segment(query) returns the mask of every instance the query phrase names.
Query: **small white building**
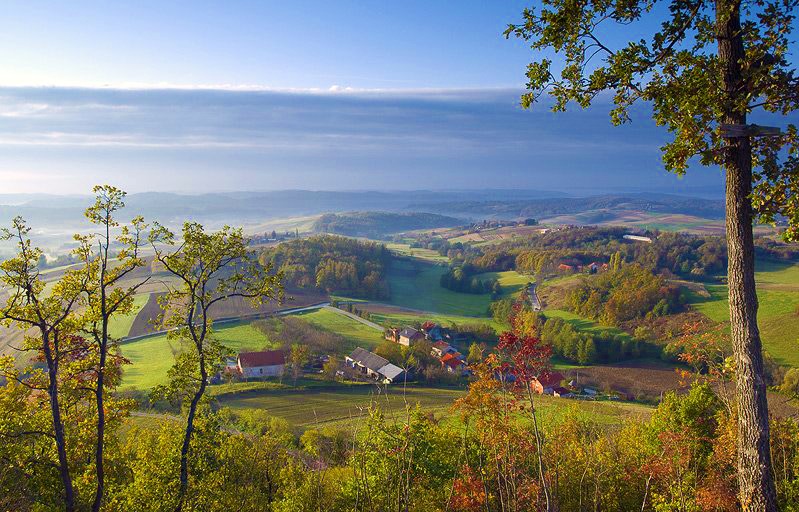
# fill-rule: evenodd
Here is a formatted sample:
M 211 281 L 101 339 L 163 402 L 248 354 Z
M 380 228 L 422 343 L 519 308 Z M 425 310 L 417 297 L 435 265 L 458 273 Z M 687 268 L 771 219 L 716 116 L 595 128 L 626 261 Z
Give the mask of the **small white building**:
M 250 352 L 245 352 L 239 353 L 237 360 L 237 367 L 242 376 L 246 378 L 255 378 L 278 377 L 283 375 L 285 364 L 285 355 L 283 351 L 277 350 L 272 351 Z

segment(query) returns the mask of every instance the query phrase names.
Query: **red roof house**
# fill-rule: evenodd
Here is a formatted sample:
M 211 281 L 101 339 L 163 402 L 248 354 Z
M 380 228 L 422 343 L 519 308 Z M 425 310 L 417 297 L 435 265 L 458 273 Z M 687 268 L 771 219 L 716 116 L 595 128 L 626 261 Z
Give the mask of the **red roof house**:
M 533 378 L 532 385 L 534 391 L 539 394 L 550 394 L 554 388 L 559 386 L 564 377 L 560 372 L 552 372 L 540 375 L 538 378 Z
M 282 375 L 285 363 L 285 355 L 283 351 L 277 350 L 270 351 L 250 352 L 245 352 L 239 353 L 237 360 L 237 367 L 243 376 L 256 378 L 267 377 L 272 377 Z

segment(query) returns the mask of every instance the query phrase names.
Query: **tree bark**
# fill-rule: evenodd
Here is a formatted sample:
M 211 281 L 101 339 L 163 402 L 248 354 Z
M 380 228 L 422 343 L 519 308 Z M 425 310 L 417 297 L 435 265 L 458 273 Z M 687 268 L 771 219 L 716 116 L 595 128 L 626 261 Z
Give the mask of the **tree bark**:
M 726 233 L 728 248 L 728 274 L 731 333 L 734 354 L 738 413 L 738 429 L 737 450 L 739 497 L 743 510 L 769 512 L 778 510 L 770 456 L 768 412 L 761 343 L 757 322 L 757 300 L 754 273 L 753 215 L 750 196 L 752 189 L 752 148 L 748 137 L 727 139 L 724 156 L 724 166 L 726 173 Z M 716 16 L 719 60 L 722 66 L 722 81 L 725 99 L 723 123 L 746 125 L 746 112 L 740 99 L 744 97 L 746 90 L 740 62 L 745 56 L 740 21 L 740 1 L 716 0 Z
M 71 512 L 75 510 L 74 497 L 74 491 L 71 479 L 66 451 L 66 444 L 64 427 L 60 414 L 60 406 L 58 394 L 57 367 L 58 363 L 53 355 L 49 344 L 50 340 L 49 336 L 43 334 L 43 350 L 48 368 L 48 393 L 51 410 L 53 424 L 54 434 L 59 462 L 59 472 L 64 490 L 64 505 L 66 512 Z
M 191 438 L 194 430 L 194 421 L 196 414 L 197 408 L 206 388 L 207 378 L 207 373 L 204 356 L 201 351 L 199 361 L 201 381 L 198 389 L 195 393 L 190 403 L 190 408 L 187 417 L 187 422 L 181 449 L 180 468 L 180 485 L 177 504 L 175 510 L 177 512 L 181 512 L 188 486 L 188 458 Z
M 104 491 L 104 441 L 105 425 L 104 394 L 104 385 L 105 367 L 107 360 L 108 326 L 108 316 L 106 312 L 106 303 L 105 288 L 101 288 L 102 300 L 102 338 L 100 341 L 99 360 L 95 393 L 97 413 L 95 461 L 96 487 L 92 508 L 92 512 L 99 512 L 101 508 Z M 104 281 L 104 274 L 102 278 Z

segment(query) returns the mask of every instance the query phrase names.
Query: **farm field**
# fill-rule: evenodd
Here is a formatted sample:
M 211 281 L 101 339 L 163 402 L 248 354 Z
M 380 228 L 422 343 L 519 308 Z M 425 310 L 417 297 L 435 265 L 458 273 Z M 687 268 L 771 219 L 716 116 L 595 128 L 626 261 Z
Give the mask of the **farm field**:
M 758 321 L 765 350 L 781 364 L 799 368 L 799 316 L 796 311 L 799 306 L 799 265 L 771 262 L 762 262 L 757 265 L 756 278 L 759 304 Z M 692 294 L 692 306 L 712 320 L 727 325 L 729 316 L 727 293 L 727 285 L 705 285 L 710 297 L 701 297 L 697 293 Z
M 545 316 L 553 318 L 560 318 L 572 324 L 577 330 L 587 332 L 607 332 L 629 338 L 631 336 L 624 331 L 615 327 L 603 326 L 593 320 L 585 318 L 568 311 L 553 309 L 545 309 L 543 312 Z
M 409 325 L 419 321 L 425 321 L 429 320 L 440 324 L 445 327 L 455 325 L 474 324 L 476 323 L 489 325 L 498 331 L 504 327 L 489 317 L 470 317 L 458 315 L 449 315 L 436 313 L 420 312 L 406 312 L 402 310 L 393 310 L 382 308 L 378 305 L 374 307 L 370 305 L 363 309 L 365 309 L 370 312 L 372 320 L 387 327 Z
M 236 409 L 262 409 L 271 415 L 285 419 L 295 427 L 307 427 L 322 425 L 351 423 L 364 419 L 371 404 L 379 405 L 389 420 L 404 416 L 406 404 L 414 406 L 418 403 L 423 410 L 439 414 L 447 413 L 453 402 L 463 394 L 463 390 L 408 386 L 404 394 L 401 386 L 391 387 L 387 389 L 371 385 L 333 385 L 304 388 L 257 389 L 240 393 L 219 396 L 217 399 L 220 406 Z
M 392 260 L 388 272 L 388 278 L 391 291 L 390 304 L 410 309 L 463 316 L 481 317 L 487 314 L 490 298 L 489 294 L 469 294 L 455 292 L 441 287 L 439 283 L 441 275 L 446 271 L 446 267 L 409 259 L 396 259 Z
M 123 375 L 122 388 L 149 389 L 165 381 L 167 372 L 174 362 L 174 357 L 181 349 L 177 341 L 167 340 L 167 335 L 158 335 L 123 343 L 121 349 L 123 356 L 130 360 L 131 364 L 125 367 Z M 225 345 L 235 351 L 248 350 L 260 350 L 269 346 L 269 341 L 263 333 L 248 323 L 232 323 L 218 327 L 214 335 Z
M 497 280 L 502 288 L 502 296 L 514 296 L 518 294 L 527 283 L 534 281 L 533 277 L 524 275 L 512 270 L 507 271 L 480 273 L 474 277 L 480 280 Z
M 412 248 L 408 243 L 378 242 L 383 244 L 392 252 L 401 256 L 410 257 L 436 263 L 448 263 L 449 261 L 448 257 L 440 255 L 438 252 L 428 249 L 422 248 Z
M 364 418 L 370 405 L 378 405 L 389 421 L 404 418 L 406 406 L 414 407 L 418 404 L 422 410 L 442 417 L 456 419 L 452 406 L 454 401 L 464 395 L 463 389 L 431 388 L 409 385 L 405 391 L 399 386 L 381 388 L 371 385 L 332 385 L 328 387 L 320 387 L 293 389 L 257 389 L 240 393 L 218 396 L 219 406 L 235 409 L 261 409 L 274 416 L 286 419 L 293 427 L 304 428 L 316 426 L 351 424 Z M 607 425 L 616 425 L 631 417 L 645 417 L 651 414 L 651 408 L 643 405 L 606 402 L 581 402 L 547 396 L 536 397 L 536 405 L 543 423 L 555 422 L 568 414 L 589 417 Z
M 342 353 L 348 353 L 358 346 L 368 349 L 376 347 L 382 340 L 382 333 L 372 328 L 344 315 L 325 309 L 319 309 L 312 311 L 304 312 L 293 315 L 301 318 L 309 322 L 320 329 L 334 333 L 344 337 L 348 342 L 347 346 L 341 348 Z
M 150 294 L 139 294 L 134 296 L 133 301 L 133 308 L 128 314 L 124 315 L 114 316 L 109 324 L 109 331 L 111 336 L 118 339 L 128 336 L 132 326 L 136 318 L 145 305 L 149 301 Z

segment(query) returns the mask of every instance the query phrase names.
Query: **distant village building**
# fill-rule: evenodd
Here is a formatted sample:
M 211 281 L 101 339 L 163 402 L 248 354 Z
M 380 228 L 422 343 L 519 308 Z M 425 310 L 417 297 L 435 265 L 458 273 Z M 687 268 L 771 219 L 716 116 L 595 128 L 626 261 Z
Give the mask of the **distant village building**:
M 652 243 L 652 239 L 650 237 L 634 235 L 626 234 L 627 235 L 623 235 L 623 238 L 627 240 L 642 242 L 648 243 Z
M 560 386 L 560 382 L 564 380 L 564 376 L 558 372 L 554 372 L 545 374 L 537 378 L 533 378 L 532 385 L 533 391 L 539 394 L 553 394 L 554 389 Z
M 443 341 L 437 341 L 432 345 L 431 352 L 432 356 L 440 358 L 449 353 L 457 352 L 457 350 L 449 344 Z
M 348 356 L 345 359 L 349 366 L 364 375 L 386 384 L 405 380 L 405 373 L 403 369 L 391 363 L 383 357 L 358 347 Z
M 239 353 L 237 360 L 237 367 L 242 376 L 246 378 L 255 378 L 278 377 L 283 375 L 285 364 L 285 355 L 283 351 L 277 350 L 272 351 L 250 352 L 245 352 Z
M 573 396 L 573 394 L 569 389 L 559 386 L 552 388 L 552 393 L 554 397 L 559 397 L 568 398 Z
M 424 336 L 427 340 L 434 341 L 439 341 L 443 339 L 446 333 L 444 329 L 439 325 L 431 321 L 427 321 L 422 325 L 421 329 Z
M 405 346 L 409 346 L 415 342 L 424 339 L 424 335 L 420 332 L 415 329 L 410 327 L 405 327 L 399 334 L 399 339 L 398 343 Z

